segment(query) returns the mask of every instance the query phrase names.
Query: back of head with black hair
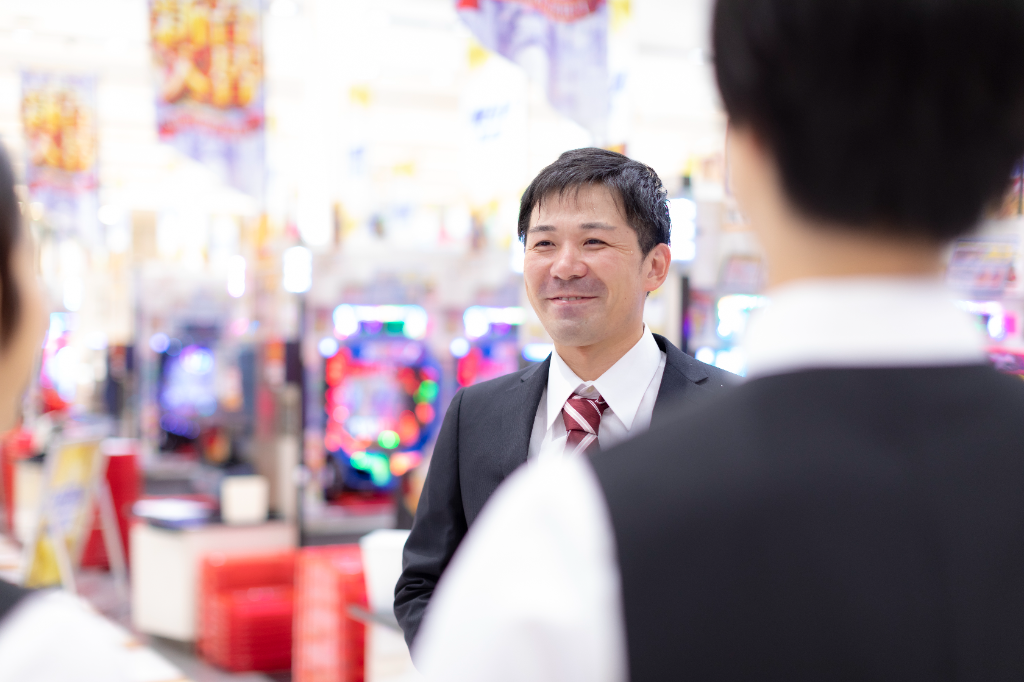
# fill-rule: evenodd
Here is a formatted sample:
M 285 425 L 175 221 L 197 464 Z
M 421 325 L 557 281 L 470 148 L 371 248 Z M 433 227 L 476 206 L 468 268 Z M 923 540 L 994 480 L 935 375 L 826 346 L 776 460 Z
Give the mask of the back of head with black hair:
M 971 229 L 1006 189 L 1014 162 L 1024 154 L 1024 0 L 717 0 L 713 32 L 716 74 L 725 107 L 733 124 L 750 126 L 772 152 L 780 171 L 784 190 L 796 207 L 810 217 L 901 237 L 946 241 Z
M 0 347 L 4 347 L 11 341 L 21 317 L 21 299 L 13 269 L 14 252 L 21 234 L 21 215 L 14 187 L 14 174 L 5 150 L 0 145 Z
M 658 243 L 670 244 L 671 226 L 666 191 L 659 177 L 652 168 L 616 152 L 595 148 L 584 148 L 563 153 L 556 161 L 542 170 L 532 182 L 522 196 L 518 224 L 519 239 L 525 243 L 533 208 L 553 195 L 562 195 L 585 186 L 605 186 L 615 194 L 630 226 L 636 231 L 641 252 L 646 257 Z

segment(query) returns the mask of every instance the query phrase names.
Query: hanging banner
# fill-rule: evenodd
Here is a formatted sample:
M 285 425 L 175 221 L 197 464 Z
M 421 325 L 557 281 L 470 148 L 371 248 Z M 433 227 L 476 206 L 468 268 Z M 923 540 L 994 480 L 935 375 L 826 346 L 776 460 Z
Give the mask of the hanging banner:
M 45 218 L 52 227 L 61 232 L 75 232 L 85 235 L 94 234 L 98 227 L 98 188 L 96 82 L 94 77 L 22 72 L 21 114 L 27 149 L 26 175 L 31 201 L 42 205 Z
M 533 78 L 544 82 L 550 103 L 558 111 L 591 131 L 598 145 L 604 142 L 609 105 L 608 32 L 609 19 L 605 0 L 456 0 L 456 6 L 463 21 L 485 47 L 523 66 Z
M 253 196 L 262 195 L 264 178 L 264 98 L 263 57 L 260 0 L 150 0 L 150 26 L 157 90 L 157 122 L 160 139 L 190 157 L 214 169 L 226 183 Z

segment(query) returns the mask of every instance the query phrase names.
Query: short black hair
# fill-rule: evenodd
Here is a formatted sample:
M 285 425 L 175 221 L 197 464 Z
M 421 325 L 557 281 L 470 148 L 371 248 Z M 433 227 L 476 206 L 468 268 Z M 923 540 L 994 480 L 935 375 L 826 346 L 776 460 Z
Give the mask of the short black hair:
M 902 237 L 947 241 L 970 230 L 1007 189 L 1014 162 L 1024 155 L 1024 0 L 718 0 L 714 14 L 713 43 L 716 78 L 731 124 L 748 126 L 772 152 L 779 169 L 784 190 L 797 209 L 814 218 Z
M 542 170 L 531 183 L 522 196 L 518 224 L 518 233 L 521 243 L 525 241 L 534 207 L 553 195 L 561 195 L 585 186 L 605 186 L 618 196 L 628 224 L 636 231 L 641 252 L 645 258 L 658 243 L 670 244 L 671 223 L 669 213 L 667 193 L 660 178 L 652 168 L 619 153 L 597 148 L 582 148 L 563 153 L 556 161 Z
M 0 347 L 6 347 L 13 338 L 21 318 L 22 307 L 21 294 L 14 274 L 12 261 L 16 247 L 21 236 L 21 213 L 14 185 L 14 174 L 5 149 L 0 144 Z

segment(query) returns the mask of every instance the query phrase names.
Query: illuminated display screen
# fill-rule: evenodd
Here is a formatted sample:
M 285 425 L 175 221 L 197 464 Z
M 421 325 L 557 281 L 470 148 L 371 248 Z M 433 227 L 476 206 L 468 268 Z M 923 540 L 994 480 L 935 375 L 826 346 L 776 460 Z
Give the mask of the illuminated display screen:
M 164 431 L 185 438 L 197 438 L 200 432 L 200 419 L 211 417 L 216 413 L 218 404 L 215 381 L 213 352 L 205 346 L 189 345 L 174 354 L 174 349 L 169 349 L 162 365 L 162 379 L 159 396 L 161 411 L 160 426 Z
M 353 490 L 378 490 L 391 488 L 396 479 L 421 461 L 420 451 L 433 435 L 440 418 L 440 371 L 422 342 L 412 339 L 395 323 L 390 331 L 385 321 L 366 330 L 347 339 L 325 362 L 325 401 L 326 423 L 324 441 L 325 449 L 337 458 L 342 467 L 345 488 Z

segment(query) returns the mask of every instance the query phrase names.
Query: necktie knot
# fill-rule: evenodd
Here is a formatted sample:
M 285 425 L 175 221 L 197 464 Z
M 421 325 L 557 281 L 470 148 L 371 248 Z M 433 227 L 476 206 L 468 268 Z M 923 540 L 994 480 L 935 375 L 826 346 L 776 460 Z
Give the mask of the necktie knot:
M 566 452 L 575 454 L 597 451 L 597 441 L 601 418 L 608 405 L 600 395 L 595 398 L 587 398 L 575 393 L 565 402 L 562 414 L 567 433 Z

